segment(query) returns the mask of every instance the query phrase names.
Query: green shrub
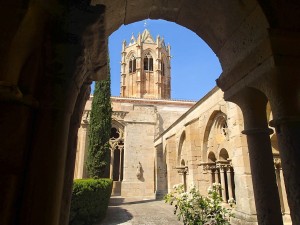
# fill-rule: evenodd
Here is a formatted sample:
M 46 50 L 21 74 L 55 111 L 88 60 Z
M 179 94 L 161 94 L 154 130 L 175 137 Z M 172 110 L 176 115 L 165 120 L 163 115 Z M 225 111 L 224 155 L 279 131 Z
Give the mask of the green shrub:
M 112 187 L 112 180 L 108 179 L 80 179 L 74 181 L 73 188 L 71 204 L 70 216 L 69 225 L 92 225 L 102 220 L 105 216 L 108 206 L 109 200 L 111 195 Z

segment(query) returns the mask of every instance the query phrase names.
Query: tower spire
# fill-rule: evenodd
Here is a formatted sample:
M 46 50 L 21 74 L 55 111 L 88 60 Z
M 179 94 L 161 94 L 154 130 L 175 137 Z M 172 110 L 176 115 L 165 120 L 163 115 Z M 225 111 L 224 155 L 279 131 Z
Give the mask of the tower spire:
M 121 76 L 121 96 L 126 97 L 149 98 L 166 99 L 170 99 L 170 63 L 169 50 L 164 44 L 162 47 L 163 39 L 158 35 L 156 39 L 152 37 L 149 30 L 145 28 L 143 32 L 136 37 L 132 33 L 128 47 L 123 41 L 122 57 Z

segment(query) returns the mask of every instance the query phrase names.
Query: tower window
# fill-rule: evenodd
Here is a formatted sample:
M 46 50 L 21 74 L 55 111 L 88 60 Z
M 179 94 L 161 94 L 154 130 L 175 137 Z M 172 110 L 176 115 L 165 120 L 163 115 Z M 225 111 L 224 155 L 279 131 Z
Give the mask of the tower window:
M 164 62 L 161 62 L 161 73 L 164 77 L 165 73 L 165 66 Z
M 136 71 L 136 60 L 134 56 L 133 55 L 129 62 L 129 73 L 132 73 Z
M 153 59 L 152 57 L 149 53 L 145 55 L 144 60 L 144 70 L 151 71 L 153 71 Z

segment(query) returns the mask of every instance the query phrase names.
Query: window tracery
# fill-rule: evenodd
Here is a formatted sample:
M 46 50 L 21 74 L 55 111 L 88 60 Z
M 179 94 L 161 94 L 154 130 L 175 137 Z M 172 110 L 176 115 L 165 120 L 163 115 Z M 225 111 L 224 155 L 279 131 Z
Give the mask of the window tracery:
M 161 63 L 161 75 L 164 76 L 165 74 L 165 65 L 163 61 Z
M 129 61 L 129 73 L 132 73 L 136 71 L 136 60 L 135 56 L 132 56 Z
M 119 127 L 112 127 L 111 130 L 111 136 L 109 141 L 111 154 L 110 157 L 110 178 L 114 181 L 121 181 L 123 180 L 123 176 L 124 152 L 124 134 L 123 130 Z
M 147 53 L 144 57 L 144 70 L 147 71 L 153 71 L 153 58 L 150 53 Z

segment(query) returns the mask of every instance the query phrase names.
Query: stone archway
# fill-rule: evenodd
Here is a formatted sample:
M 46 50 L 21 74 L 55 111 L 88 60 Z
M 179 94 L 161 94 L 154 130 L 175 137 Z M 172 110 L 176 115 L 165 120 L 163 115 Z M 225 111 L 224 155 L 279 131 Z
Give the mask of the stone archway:
M 73 177 L 76 136 L 90 79 L 97 79 L 106 74 L 106 37 L 121 25 L 148 18 L 155 19 L 159 18 L 175 22 L 188 28 L 203 38 L 217 55 L 221 63 L 223 72 L 217 82 L 224 92 L 226 100 L 230 99 L 248 84 L 265 92 L 270 100 L 274 110 L 274 125 L 282 132 L 279 140 L 283 162 L 283 168 L 289 175 L 286 181 L 290 201 L 293 223 L 300 223 L 300 202 L 294 200 L 299 199 L 300 183 L 297 172 L 299 171 L 299 134 L 299 111 L 298 104 L 289 104 L 298 102 L 299 75 L 298 61 L 289 59 L 299 57 L 299 3 L 276 0 L 271 2 L 259 1 L 221 1 L 216 4 L 212 1 L 199 1 L 195 0 L 183 1 L 108 1 L 104 4 L 102 0 L 94 0 L 91 6 L 89 1 L 61 2 L 53 1 L 46 5 L 38 1 L 23 2 L 15 1 L 2 7 L 3 15 L 12 19 L 3 18 L 0 22 L 5 31 L 0 49 L 0 57 L 7 60 L 0 61 L 1 78 L 0 89 L 2 128 L 1 145 L 2 162 L 1 167 L 6 181 L 1 188 L 4 198 L 2 202 L 8 207 L 1 211 L 5 215 L 0 217 L 3 224 L 16 223 L 36 225 L 41 224 L 47 225 L 66 224 L 66 217 L 71 186 L 69 177 Z M 290 160 L 295 163 L 286 163 Z

